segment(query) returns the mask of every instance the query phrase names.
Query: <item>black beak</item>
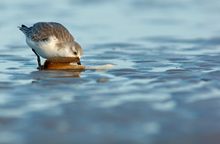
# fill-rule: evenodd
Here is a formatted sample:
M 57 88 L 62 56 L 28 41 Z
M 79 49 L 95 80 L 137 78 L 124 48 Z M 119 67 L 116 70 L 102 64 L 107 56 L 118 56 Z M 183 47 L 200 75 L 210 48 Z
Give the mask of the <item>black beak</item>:
M 80 61 L 76 64 L 81 65 L 81 62 Z

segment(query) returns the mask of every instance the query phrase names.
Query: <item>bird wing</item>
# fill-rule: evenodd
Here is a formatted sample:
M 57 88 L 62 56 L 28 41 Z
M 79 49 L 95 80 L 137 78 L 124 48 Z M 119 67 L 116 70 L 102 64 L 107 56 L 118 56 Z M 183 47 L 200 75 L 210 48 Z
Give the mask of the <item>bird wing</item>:
M 49 40 L 47 39 L 51 36 L 55 36 L 60 42 L 69 43 L 74 42 L 74 38 L 73 37 L 66 28 L 62 25 L 58 23 L 52 22 L 39 22 L 35 24 L 31 27 L 31 39 L 34 41 L 42 41 Z

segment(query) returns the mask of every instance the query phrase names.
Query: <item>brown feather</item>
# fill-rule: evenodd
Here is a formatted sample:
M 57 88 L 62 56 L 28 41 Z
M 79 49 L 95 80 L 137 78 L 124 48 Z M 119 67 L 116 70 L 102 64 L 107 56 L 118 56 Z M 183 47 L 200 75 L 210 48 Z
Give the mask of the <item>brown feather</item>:
M 71 43 L 74 42 L 74 38 L 73 37 L 66 28 L 62 25 L 58 23 L 52 22 L 40 22 L 35 24 L 31 27 L 30 28 L 30 34 L 27 36 L 29 37 L 34 41 L 40 41 L 47 40 L 50 36 L 54 36 L 61 42 L 67 43 Z

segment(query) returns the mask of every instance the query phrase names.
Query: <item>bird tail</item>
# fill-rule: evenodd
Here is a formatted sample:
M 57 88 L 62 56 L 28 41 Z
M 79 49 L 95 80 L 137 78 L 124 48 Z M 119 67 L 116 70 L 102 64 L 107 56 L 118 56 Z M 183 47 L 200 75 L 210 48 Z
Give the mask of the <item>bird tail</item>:
M 18 26 L 19 30 L 20 30 L 26 35 L 28 35 L 29 32 L 29 28 L 26 26 L 22 24 L 21 26 Z

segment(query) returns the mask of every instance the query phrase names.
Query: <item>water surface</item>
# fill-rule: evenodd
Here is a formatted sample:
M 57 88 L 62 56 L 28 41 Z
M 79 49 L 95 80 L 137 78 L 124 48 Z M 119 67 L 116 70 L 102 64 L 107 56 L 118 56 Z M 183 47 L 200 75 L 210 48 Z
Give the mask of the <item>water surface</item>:
M 16 1 L 8 0 L 0 2 L 1 13 L 0 28 L 1 37 L 0 46 L 1 50 L 0 57 L 0 143 L 9 144 L 44 144 L 64 143 L 68 144 L 77 143 L 109 143 L 178 144 L 196 144 L 219 143 L 220 127 L 220 115 L 219 111 L 220 105 L 220 47 L 219 26 L 220 2 L 216 0 L 128 0 L 114 0 L 110 1 L 92 0 L 60 0 L 48 1 L 40 0 L 36 2 L 25 0 Z M 85 54 L 82 60 L 83 64 L 89 66 L 108 64 L 115 64 L 112 69 L 99 71 L 89 70 L 80 73 L 71 71 L 38 71 L 35 56 L 25 43 L 24 35 L 16 28 L 21 24 L 31 25 L 40 21 L 55 21 L 64 24 L 74 35 L 76 39 L 82 46 Z

